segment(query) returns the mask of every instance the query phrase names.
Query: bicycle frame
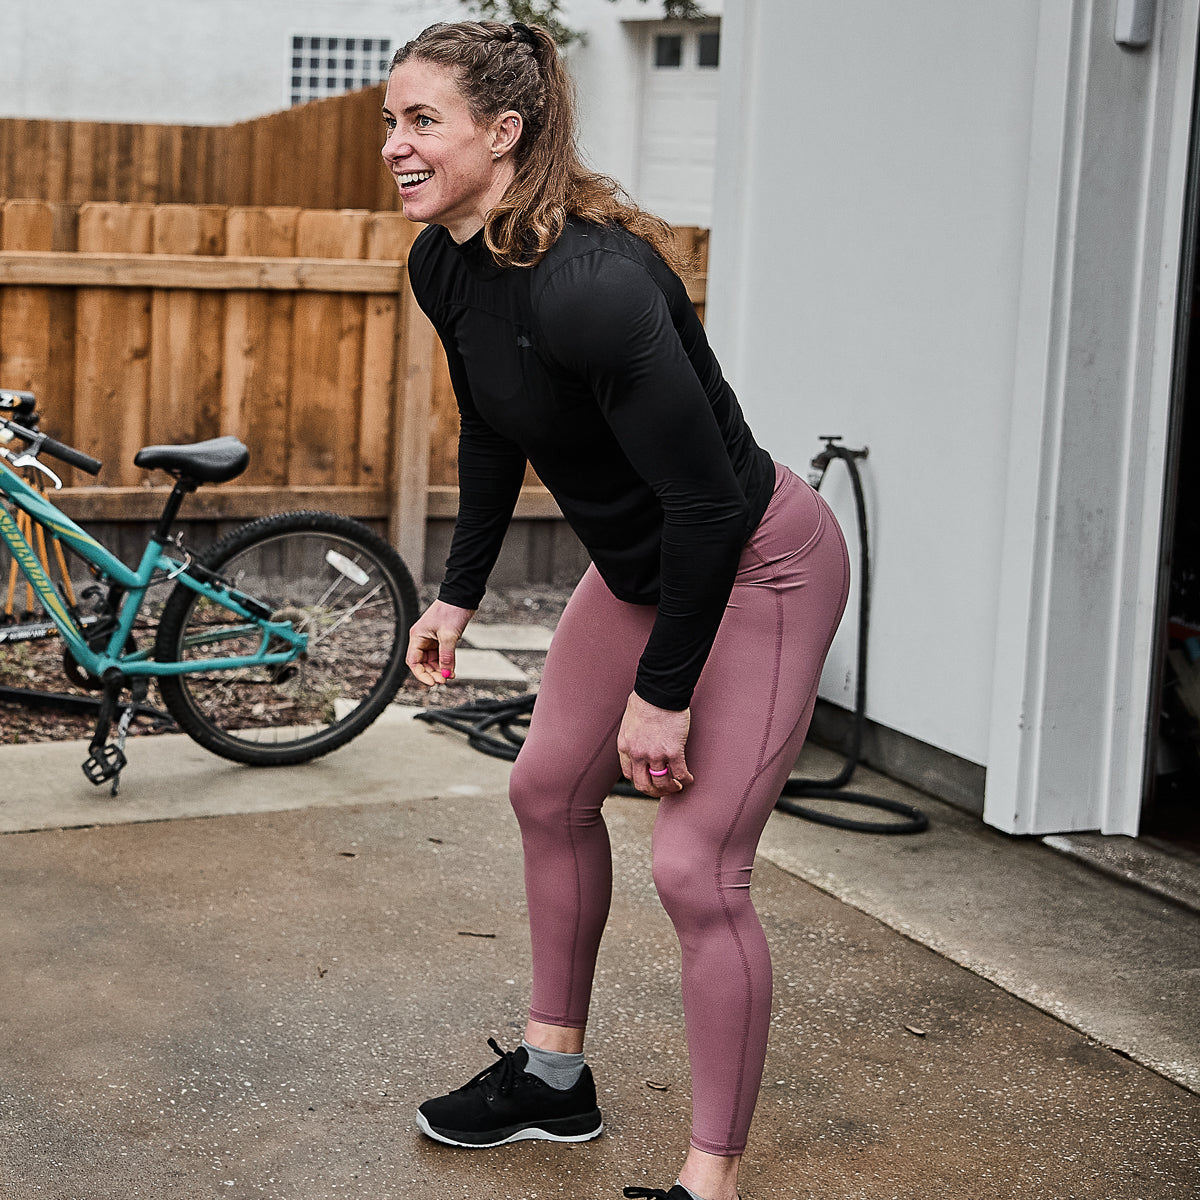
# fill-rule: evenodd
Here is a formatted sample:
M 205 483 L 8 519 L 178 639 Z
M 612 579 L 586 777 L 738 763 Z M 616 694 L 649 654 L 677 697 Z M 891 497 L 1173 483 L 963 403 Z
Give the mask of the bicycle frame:
M 274 622 L 251 611 L 256 601 L 215 579 L 211 581 L 192 576 L 190 555 L 182 563 L 166 553 L 160 540 L 151 538 L 135 571 L 127 566 L 0 460 L 0 495 L 63 540 L 104 578 L 124 591 L 116 626 L 102 651 L 91 649 L 79 624 L 63 600 L 7 507 L 0 505 L 0 535 L 81 667 L 100 678 L 114 668 L 123 675 L 156 677 L 258 666 L 274 666 L 292 661 L 307 649 L 308 635 L 294 630 L 290 622 Z M 159 571 L 247 621 L 245 626 L 222 629 L 220 637 L 227 638 L 258 630 L 262 638 L 255 654 L 162 663 L 150 658 L 151 650 L 124 651 L 148 589 Z M 280 639 L 288 648 L 268 654 L 267 649 L 272 638 Z

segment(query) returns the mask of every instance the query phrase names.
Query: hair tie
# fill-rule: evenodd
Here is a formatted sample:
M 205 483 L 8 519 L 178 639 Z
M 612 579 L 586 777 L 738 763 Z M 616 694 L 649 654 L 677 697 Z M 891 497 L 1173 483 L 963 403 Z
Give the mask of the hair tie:
M 511 25 L 514 35 L 514 40 L 519 43 L 523 43 L 532 47 L 536 47 L 537 40 L 533 30 L 524 23 L 515 22 Z

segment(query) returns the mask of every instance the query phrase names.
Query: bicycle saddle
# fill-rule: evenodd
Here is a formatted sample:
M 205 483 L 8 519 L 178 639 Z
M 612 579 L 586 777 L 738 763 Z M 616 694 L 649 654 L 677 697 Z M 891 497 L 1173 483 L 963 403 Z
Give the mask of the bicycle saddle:
M 195 482 L 221 483 L 235 478 L 245 470 L 249 462 L 249 449 L 240 441 L 230 435 L 191 444 L 177 445 L 158 445 L 141 448 L 134 458 L 135 465 L 147 469 L 161 469 L 179 478 Z

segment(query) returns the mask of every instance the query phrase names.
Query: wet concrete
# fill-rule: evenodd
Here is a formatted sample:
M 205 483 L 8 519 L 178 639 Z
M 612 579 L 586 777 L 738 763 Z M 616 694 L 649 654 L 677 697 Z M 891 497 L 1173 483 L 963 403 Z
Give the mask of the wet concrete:
M 1125 885 L 1047 847 L 1037 838 L 1013 838 L 982 825 L 977 818 L 862 769 L 853 784 L 870 793 L 920 806 L 930 818 L 929 832 L 913 837 L 864 837 L 774 813 L 760 847 L 760 855 L 1067 1022 L 1108 1047 L 1148 1065 L 1195 1092 L 1200 1092 L 1200 916 L 1142 888 Z M 815 749 L 805 751 L 806 773 L 827 777 L 836 763 L 832 755 Z M 849 814 L 847 809 L 813 800 L 809 806 Z
M 0 953 L 0 1196 L 81 1200 L 156 1196 L 317 1198 L 618 1197 L 624 1184 L 667 1187 L 674 1178 L 688 1134 L 688 1090 L 674 938 L 649 879 L 652 802 L 614 798 L 607 811 L 618 865 L 614 909 L 602 953 L 589 1046 L 608 1132 L 582 1147 L 529 1142 L 481 1153 L 433 1145 L 414 1131 L 411 1111 L 425 1096 L 461 1082 L 488 1063 L 487 1035 L 513 1046 L 522 1028 L 529 962 L 517 831 L 503 794 L 508 765 L 473 753 L 455 735 L 403 721 L 382 725 L 321 763 L 269 773 L 233 768 L 176 738 L 138 739 L 121 799 L 110 802 L 83 782 L 72 746 L 0 748 L 0 822 Z M 743 1176 L 744 1200 L 1025 1197 L 1136 1200 L 1197 1195 L 1199 1097 L 920 941 L 920 911 L 909 932 L 834 895 L 826 862 L 867 854 L 784 826 L 756 870 L 755 897 L 776 956 L 776 989 L 769 1061 Z M 902 910 L 922 862 L 950 851 L 913 838 L 897 862 L 894 909 Z M 885 870 L 857 864 L 842 872 L 846 889 L 886 891 Z M 1179 963 L 1176 976 L 1195 989 L 1196 963 Z M 1128 888 L 1106 879 L 1120 911 Z M 1005 838 L 984 850 L 1003 856 Z

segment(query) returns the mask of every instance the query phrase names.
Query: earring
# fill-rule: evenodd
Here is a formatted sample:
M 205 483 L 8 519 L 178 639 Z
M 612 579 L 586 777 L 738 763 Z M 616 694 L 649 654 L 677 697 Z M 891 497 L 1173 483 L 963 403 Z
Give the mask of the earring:
M 497 160 L 501 158 L 501 152 L 497 151 L 494 151 L 493 156 Z

